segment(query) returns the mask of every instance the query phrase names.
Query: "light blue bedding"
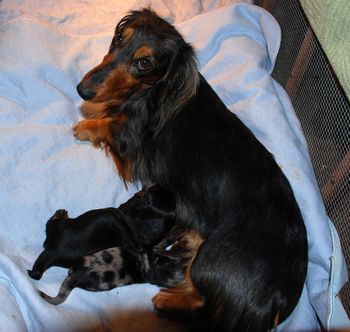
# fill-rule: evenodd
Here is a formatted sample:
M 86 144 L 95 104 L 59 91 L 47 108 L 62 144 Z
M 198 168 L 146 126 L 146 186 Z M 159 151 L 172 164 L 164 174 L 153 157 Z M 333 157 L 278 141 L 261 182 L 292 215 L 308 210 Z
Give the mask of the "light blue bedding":
M 0 260 L 0 331 L 30 331 L 71 332 L 96 326 L 100 331 L 112 326 L 111 330 L 132 331 L 139 313 L 152 311 L 151 298 L 157 291 L 157 287 L 149 285 L 133 285 L 95 294 L 75 288 L 65 303 L 55 307 L 42 300 L 36 292 L 37 287 L 52 295 L 56 293 L 67 271 L 62 268 L 51 268 L 40 281 L 34 281 L 27 276 L 26 270 L 30 269 L 42 246 L 46 221 L 58 208 L 66 208 L 72 217 L 94 208 L 117 206 L 128 199 L 138 188 L 130 184 L 128 191 L 116 173 L 112 160 L 102 151 L 74 139 L 71 130 L 72 124 L 80 120 L 79 107 L 81 101 L 75 88 L 85 72 L 98 63 L 107 50 L 113 31 L 112 27 L 126 12 L 120 12 L 110 23 L 96 27 L 93 16 L 84 16 L 84 6 L 93 6 L 89 2 L 77 0 L 82 9 L 64 17 L 43 15 L 40 11 L 40 1 L 30 10 L 19 1 L 5 3 L 0 13 Z M 316 314 L 326 328 L 350 325 L 336 297 L 342 285 L 348 279 L 336 231 L 326 214 L 313 172 L 303 134 L 288 97 L 284 91 L 270 76 L 279 49 L 280 35 L 279 26 L 267 12 L 251 5 L 237 4 L 202 13 L 176 25 L 197 50 L 201 71 L 230 109 L 237 114 L 274 156 L 291 183 L 306 223 L 309 241 L 309 261 L 308 274 L 302 297 L 292 316 L 277 331 L 319 330 Z M 107 9 L 104 21 L 103 11 L 96 11 L 96 21 L 103 22 L 112 18 Z M 69 4 L 63 1 L 56 1 L 55 8 L 65 10 Z M 137 312 L 130 318 L 125 312 Z M 117 318 L 127 316 L 123 324 Z M 158 331 L 154 326 L 149 331 Z M 146 323 L 142 329 L 148 331 Z

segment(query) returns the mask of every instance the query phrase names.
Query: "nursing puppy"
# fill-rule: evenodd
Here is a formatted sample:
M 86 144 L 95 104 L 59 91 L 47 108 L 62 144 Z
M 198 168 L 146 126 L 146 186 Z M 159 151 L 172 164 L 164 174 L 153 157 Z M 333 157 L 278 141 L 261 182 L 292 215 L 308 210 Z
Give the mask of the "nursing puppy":
M 57 210 L 53 216 L 49 219 L 46 225 L 46 238 L 44 244 L 44 250 L 34 263 L 32 270 L 27 272 L 33 279 L 40 279 L 44 271 L 53 266 L 59 266 L 69 268 L 76 260 L 104 249 L 117 246 L 137 251 L 150 249 L 161 241 L 174 224 L 175 201 L 172 193 L 157 186 L 153 186 L 148 189 L 139 192 L 118 208 L 108 208 L 89 211 L 75 218 L 69 218 L 66 210 Z
M 100 251 L 94 254 L 80 258 L 73 262 L 68 272 L 68 275 L 63 282 L 56 297 L 52 297 L 39 290 L 39 294 L 48 302 L 54 305 L 61 304 L 68 296 L 72 290 L 76 287 L 91 291 L 104 291 L 112 289 L 118 286 L 141 282 L 142 278 L 142 273 L 145 269 L 148 263 L 148 258 L 146 254 L 143 260 L 142 254 L 135 253 L 128 249 L 115 247 Z

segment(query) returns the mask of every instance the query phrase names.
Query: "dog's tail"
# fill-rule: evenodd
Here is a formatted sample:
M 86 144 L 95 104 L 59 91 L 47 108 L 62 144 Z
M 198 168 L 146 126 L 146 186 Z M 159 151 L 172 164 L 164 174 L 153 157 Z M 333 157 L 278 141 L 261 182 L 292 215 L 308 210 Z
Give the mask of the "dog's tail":
M 38 291 L 41 297 L 49 303 L 53 305 L 57 305 L 63 303 L 66 299 L 74 287 L 72 287 L 70 277 L 68 276 L 63 282 L 58 293 L 56 297 L 52 297 L 41 291 L 40 290 Z

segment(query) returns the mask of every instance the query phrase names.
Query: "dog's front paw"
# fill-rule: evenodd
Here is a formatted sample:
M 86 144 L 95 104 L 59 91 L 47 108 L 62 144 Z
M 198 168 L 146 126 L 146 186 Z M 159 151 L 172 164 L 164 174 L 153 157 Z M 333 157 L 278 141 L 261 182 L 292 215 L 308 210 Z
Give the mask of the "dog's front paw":
M 73 125 L 73 129 L 72 127 L 74 137 L 82 141 L 90 141 L 91 135 L 88 124 L 89 123 L 85 120 L 83 120 Z

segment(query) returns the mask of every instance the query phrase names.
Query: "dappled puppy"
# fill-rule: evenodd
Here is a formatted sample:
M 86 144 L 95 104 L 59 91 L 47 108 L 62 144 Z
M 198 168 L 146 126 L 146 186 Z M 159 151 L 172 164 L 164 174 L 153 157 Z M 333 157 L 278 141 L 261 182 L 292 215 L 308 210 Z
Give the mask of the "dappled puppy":
M 183 280 L 186 267 L 193 255 L 198 249 L 200 243 L 193 243 L 193 241 L 189 241 L 189 233 L 183 233 L 168 250 L 164 250 L 163 254 L 158 254 L 151 251 L 142 251 L 138 252 L 130 249 L 119 247 L 115 247 L 100 251 L 91 255 L 80 258 L 73 262 L 68 272 L 68 275 L 63 282 L 56 297 L 52 297 L 41 291 L 38 292 L 46 301 L 54 305 L 61 304 L 68 296 L 72 290 L 76 287 L 91 291 L 103 291 L 110 290 L 119 286 L 137 283 L 143 283 L 147 282 L 164 287 L 175 287 Z
M 75 218 L 69 218 L 66 210 L 57 210 L 53 216 L 49 219 L 46 225 L 46 238 L 44 244 L 44 250 L 34 263 L 32 270 L 27 272 L 33 279 L 40 279 L 44 271 L 53 266 L 59 266 L 69 268 L 76 260 L 99 251 L 117 246 L 137 251 L 150 249 L 161 241 L 174 224 L 175 201 L 172 193 L 158 186 L 153 186 L 139 192 L 118 208 L 110 208 L 91 210 Z
M 39 290 L 39 294 L 48 302 L 55 305 L 59 304 L 66 300 L 71 291 L 76 287 L 91 291 L 104 291 L 112 289 L 118 286 L 126 285 L 135 282 L 140 282 L 142 279 L 142 267 L 137 264 L 143 262 L 142 258 L 138 255 L 130 250 L 123 248 L 114 247 L 109 249 L 103 250 L 91 255 L 83 257 L 74 262 L 68 271 L 68 275 L 63 282 L 56 297 L 52 297 Z

